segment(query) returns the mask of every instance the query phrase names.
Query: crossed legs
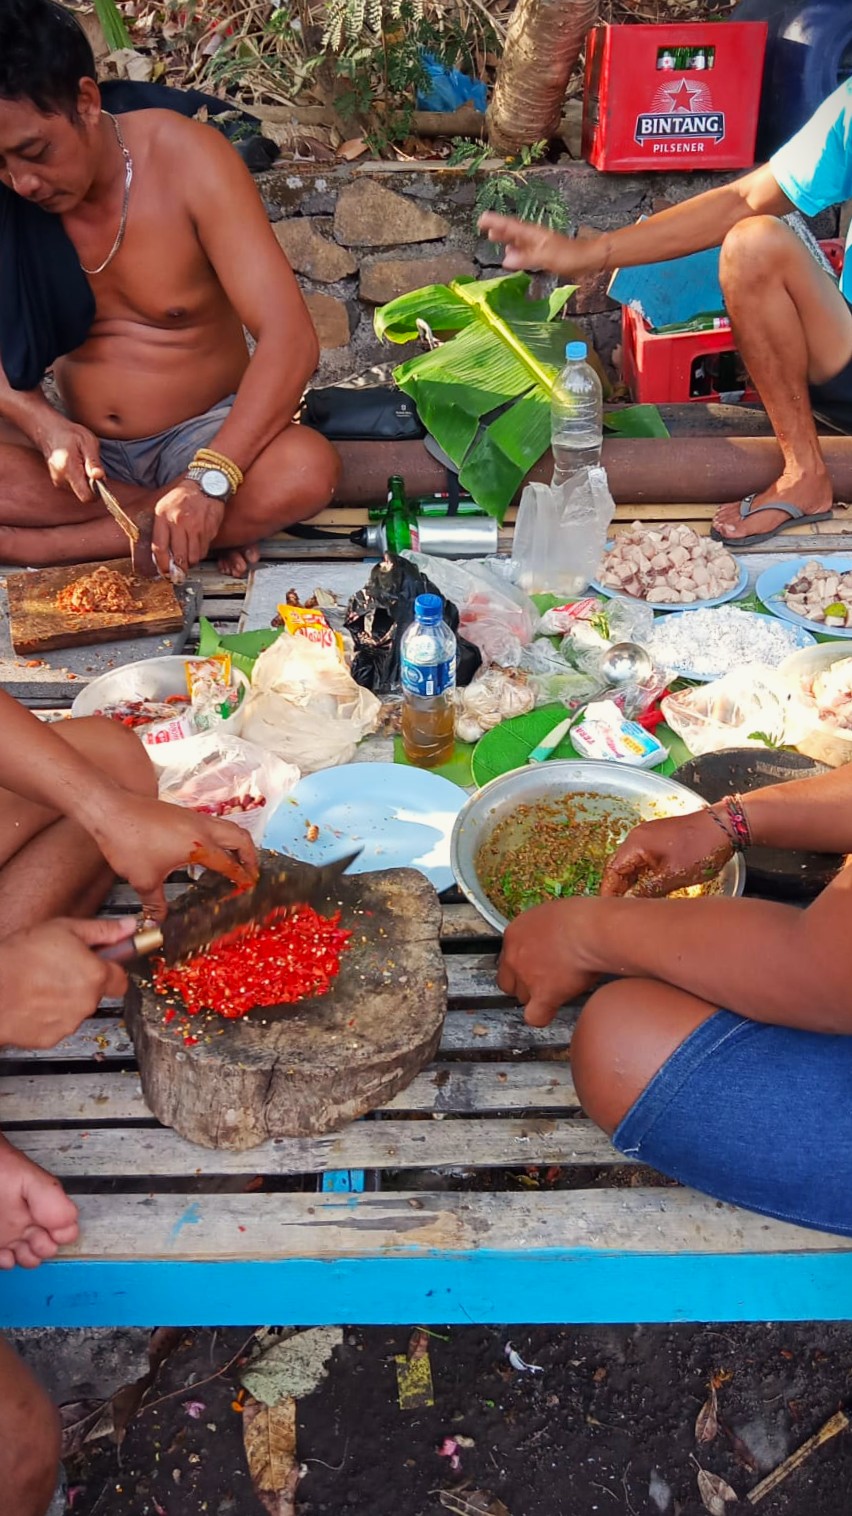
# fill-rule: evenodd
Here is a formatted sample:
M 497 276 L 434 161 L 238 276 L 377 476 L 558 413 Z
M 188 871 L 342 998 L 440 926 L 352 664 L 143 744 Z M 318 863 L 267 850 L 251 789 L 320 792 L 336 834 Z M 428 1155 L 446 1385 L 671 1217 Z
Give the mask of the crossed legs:
M 4 482 L 0 514 L 0 563 L 33 566 L 83 562 L 126 556 L 126 538 L 97 499 L 80 503 L 70 490 L 53 488 L 42 458 L 14 428 L 0 422 L 0 469 Z M 263 451 L 246 475 L 245 483 L 227 509 L 223 528 L 213 545 L 227 571 L 240 575 L 260 556 L 254 544 L 274 532 L 316 514 L 330 502 L 337 484 L 340 464 L 337 452 L 325 438 L 308 428 L 291 424 Z M 132 517 L 152 508 L 167 490 L 152 490 L 110 480 L 110 487 Z

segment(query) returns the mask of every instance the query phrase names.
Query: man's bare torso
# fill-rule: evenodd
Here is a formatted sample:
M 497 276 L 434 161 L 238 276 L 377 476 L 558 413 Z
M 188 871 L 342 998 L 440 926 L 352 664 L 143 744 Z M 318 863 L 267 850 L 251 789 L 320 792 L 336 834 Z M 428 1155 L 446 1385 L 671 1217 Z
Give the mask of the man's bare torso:
M 199 241 L 184 191 L 191 165 L 185 156 L 187 123 L 170 111 L 146 110 L 119 117 L 119 125 L 135 164 L 125 236 L 120 251 L 106 271 L 89 279 L 96 298 L 96 317 L 85 344 L 55 364 L 56 381 L 68 414 L 103 438 L 129 439 L 150 436 L 201 413 L 238 388 L 248 360 L 242 326 Z M 117 182 L 113 213 L 96 224 L 76 212 L 62 218 L 85 267 L 94 267 L 106 256 L 119 223 L 122 185 Z

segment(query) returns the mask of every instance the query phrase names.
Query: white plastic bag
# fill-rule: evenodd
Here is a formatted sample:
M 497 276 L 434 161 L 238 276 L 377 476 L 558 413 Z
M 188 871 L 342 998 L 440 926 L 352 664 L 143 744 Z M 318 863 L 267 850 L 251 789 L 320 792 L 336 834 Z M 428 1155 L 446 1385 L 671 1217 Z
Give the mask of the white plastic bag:
M 244 704 L 242 736 L 308 773 L 348 762 L 353 758 L 359 740 L 377 727 L 382 704 L 373 693 L 356 684 L 334 649 L 316 645 L 303 637 L 284 634 L 258 657 L 253 671 L 251 690 Z
M 711 683 L 672 694 L 663 699 L 661 706 L 666 722 L 682 738 L 693 757 L 730 748 L 774 746 L 798 741 L 797 717 L 790 688 L 776 670 L 757 664 L 745 666 Z
M 523 491 L 514 535 L 513 558 L 517 566 L 516 583 L 528 593 L 552 593 L 570 598 L 579 595 L 596 575 L 604 553 L 608 531 L 615 509 L 604 470 L 600 467 L 580 470 L 559 487 L 532 482 Z
M 537 614 L 533 601 L 503 575 L 498 575 L 485 560 L 473 560 L 464 564 L 419 553 L 407 552 L 403 555 L 430 579 L 444 597 L 455 603 L 459 612 L 459 633 L 479 649 L 486 664 L 496 664 L 504 668 L 518 666 L 522 649 L 531 641 Z
M 175 764 L 164 767 L 159 771 L 159 799 L 203 813 L 226 818 L 245 828 L 258 846 L 268 822 L 281 800 L 295 785 L 300 777 L 299 769 L 248 741 L 213 730 L 199 738 L 193 746 L 191 759 L 183 765 Z

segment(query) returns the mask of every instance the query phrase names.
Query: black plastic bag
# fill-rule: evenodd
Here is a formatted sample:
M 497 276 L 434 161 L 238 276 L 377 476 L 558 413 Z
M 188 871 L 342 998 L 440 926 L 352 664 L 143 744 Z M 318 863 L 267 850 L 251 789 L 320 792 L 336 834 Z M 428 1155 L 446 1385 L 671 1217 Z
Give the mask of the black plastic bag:
M 386 554 L 382 561 L 373 568 L 366 586 L 353 596 L 347 608 L 345 625 L 352 636 L 356 651 L 351 666 L 351 674 L 358 684 L 378 694 L 398 688 L 400 681 L 400 644 L 403 633 L 414 619 L 414 603 L 418 595 L 440 593 L 432 582 L 406 559 Z M 456 635 L 457 651 L 457 684 L 462 687 L 470 683 L 482 662 L 480 650 L 458 634 L 459 612 L 451 601 L 444 599 L 444 621 Z

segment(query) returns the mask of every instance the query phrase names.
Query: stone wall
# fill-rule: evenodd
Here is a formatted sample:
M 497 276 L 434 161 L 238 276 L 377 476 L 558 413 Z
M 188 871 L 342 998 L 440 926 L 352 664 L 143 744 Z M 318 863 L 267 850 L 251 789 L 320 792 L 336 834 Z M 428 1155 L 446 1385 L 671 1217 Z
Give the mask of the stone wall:
M 476 232 L 474 203 L 477 185 L 462 172 L 441 165 L 411 169 L 407 165 L 372 163 L 365 165 L 282 167 L 257 179 L 278 237 L 298 276 L 318 332 L 322 353 L 315 384 L 325 384 L 361 372 L 378 363 L 400 362 L 419 348 L 378 343 L 372 330 L 375 307 L 406 291 L 466 274 L 492 278 L 501 264 L 496 248 Z M 721 183 L 733 175 L 686 173 L 602 174 L 583 163 L 568 162 L 563 166 L 533 170 L 562 192 L 574 230 L 616 228 Z M 619 308 L 606 296 L 607 275 L 583 280 L 568 308 L 610 369 L 613 350 L 621 338 Z M 819 236 L 836 235 L 837 214 L 829 211 L 814 224 Z

